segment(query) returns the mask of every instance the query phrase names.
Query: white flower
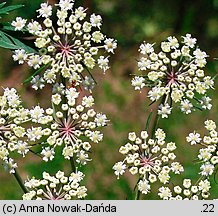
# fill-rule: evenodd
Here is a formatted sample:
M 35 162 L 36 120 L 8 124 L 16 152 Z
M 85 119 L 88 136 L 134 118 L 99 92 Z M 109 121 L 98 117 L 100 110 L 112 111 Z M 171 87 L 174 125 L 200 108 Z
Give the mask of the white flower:
M 159 193 L 158 194 L 160 197 L 161 198 L 165 200 L 168 200 L 172 195 L 172 194 L 171 190 L 167 187 L 163 187 L 159 188 Z
M 89 157 L 87 153 L 84 151 L 82 150 L 77 153 L 77 157 L 76 162 L 82 165 L 86 165 L 87 163 L 88 162 L 92 160 L 90 159 L 89 158 Z
M 164 104 L 166 105 L 161 104 L 159 107 L 158 112 L 158 114 L 162 116 L 162 118 L 168 118 L 168 115 L 172 114 L 171 113 L 172 108 L 168 105 L 170 104 Z
M 208 148 L 203 149 L 205 148 L 199 150 L 198 158 L 201 160 L 205 161 L 209 161 L 212 155 L 212 154 Z
M 196 145 L 196 144 L 201 142 L 202 139 L 200 138 L 200 134 L 195 132 L 191 133 L 190 133 L 188 137 L 186 137 L 187 142 L 188 142 L 192 145 Z
M 200 190 L 203 192 L 208 192 L 209 191 L 211 187 L 210 183 L 207 179 L 205 180 L 201 180 L 199 183 L 199 187 L 198 185 L 199 189 Z
M 27 137 L 28 137 L 30 141 L 34 141 L 35 142 L 36 140 L 40 140 L 43 134 L 42 129 L 41 127 L 34 127 L 27 129 Z
M 169 42 L 161 42 L 161 47 L 162 51 L 166 52 L 167 53 L 171 51 L 170 44 Z
M 216 128 L 216 123 L 215 122 L 211 120 L 207 120 L 206 122 L 205 120 L 205 128 L 210 131 L 213 130 L 217 129 Z
M 42 63 L 42 61 L 39 55 L 33 55 L 29 57 L 28 62 L 27 62 L 29 66 L 34 68 L 35 69 L 41 68 L 40 67 L 40 66 Z
M 36 90 L 44 88 L 45 84 L 43 83 L 45 82 L 43 78 L 38 75 L 34 77 L 33 77 L 32 81 L 31 79 L 32 88 Z
M 214 165 L 213 165 L 209 163 L 204 163 L 206 164 L 201 165 L 200 170 L 201 170 L 200 174 L 204 176 L 208 176 L 213 174 L 215 166 L 214 168 Z
M 60 103 L 62 99 L 60 94 L 56 93 L 57 94 L 52 95 L 52 103 L 54 103 L 56 105 L 60 104 Z
M 89 108 L 87 107 L 92 107 L 94 104 L 94 100 L 93 96 L 89 95 L 91 96 L 86 97 L 88 96 L 84 96 L 82 100 L 82 104 L 83 106 Z
M 99 113 L 98 113 L 95 118 L 95 120 L 94 120 L 96 124 L 98 127 L 102 126 L 106 126 L 108 121 L 108 120 L 105 114 Z
M 100 28 L 102 24 L 101 21 L 102 23 L 102 19 L 100 15 L 98 15 L 92 14 L 90 18 L 90 21 L 92 26 Z
M 57 84 L 53 85 L 52 92 L 53 94 L 58 93 L 62 95 L 65 93 L 65 87 L 62 83 L 58 84 L 60 83 L 55 83 Z
M 198 47 L 193 53 L 196 58 L 199 59 L 203 59 L 207 57 L 209 56 L 205 53 L 207 52 L 201 51 Z
M 21 17 L 16 17 L 16 20 L 11 23 L 11 25 L 15 27 L 15 31 L 18 30 L 20 31 L 21 30 L 24 28 L 27 21 L 26 19 L 22 19 Z
M 182 192 L 182 188 L 180 186 L 176 186 L 175 185 L 174 190 L 176 194 L 180 194 Z
M 43 118 L 44 110 L 39 106 L 35 106 L 34 108 L 30 110 L 30 114 L 33 121 L 34 122 L 38 122 L 39 121 L 42 116 Z
M 113 53 L 115 52 L 113 51 L 117 48 L 117 44 L 116 40 L 109 38 L 104 41 L 105 45 L 104 46 L 106 51 L 110 53 L 110 52 Z
M 155 44 L 145 43 L 144 41 L 144 43 L 140 45 L 139 51 L 140 53 L 146 55 L 144 54 L 148 54 L 154 52 L 154 50 L 153 45 Z
M 17 168 L 17 162 L 16 164 L 12 158 L 8 158 L 10 159 L 4 161 L 4 167 L 8 172 L 9 170 L 10 175 L 11 174 L 15 173 L 15 169 Z
M 98 64 L 99 66 L 104 72 L 109 69 L 109 65 L 108 67 L 109 62 L 108 57 L 100 56 L 98 60 Z
M 186 34 L 186 36 L 182 36 L 184 40 L 184 42 L 188 47 L 193 48 L 194 48 L 195 45 L 197 40 L 195 39 L 197 38 L 193 38 L 192 39 L 191 34 Z
M 79 94 L 75 88 L 69 88 L 71 89 L 66 89 L 66 96 L 68 100 L 74 99 L 78 98 Z
M 82 83 L 83 86 L 85 90 L 87 90 L 91 92 L 95 85 L 95 82 L 91 76 L 86 76 Z
M 158 177 L 161 183 L 165 184 L 169 182 L 170 177 L 168 173 L 169 172 L 161 171 L 158 175 Z
M 91 132 L 90 133 L 90 138 L 93 142 L 97 143 L 103 140 L 103 134 L 100 133 L 100 131 L 93 131 Z
M 81 171 L 78 171 L 74 173 L 71 173 L 69 179 L 70 181 L 79 182 L 83 180 L 85 176 Z
M 33 21 L 31 22 L 27 25 L 28 31 L 32 34 L 38 35 L 41 30 L 42 30 L 42 26 L 36 21 Z
M 59 5 L 62 10 L 68 10 L 72 9 L 74 4 L 74 0 L 61 0 L 58 2 L 60 3 L 56 5 Z
M 49 149 L 51 148 L 47 147 L 43 149 L 41 153 L 43 156 L 43 160 L 47 162 L 48 162 L 49 159 L 50 161 L 53 160 L 55 152 L 54 153 L 54 149 Z
M 191 111 L 193 107 L 193 106 L 190 102 L 190 101 L 186 99 L 183 101 L 181 101 L 181 111 L 185 113 L 186 114 L 192 113 L 191 112 Z
M 128 139 L 131 141 L 135 141 L 137 136 L 136 136 L 135 132 L 130 132 L 128 135 Z
M 42 3 L 40 6 L 42 7 L 36 11 L 40 12 L 39 13 L 39 18 L 41 16 L 45 18 L 50 17 L 52 14 L 52 6 L 50 5 L 47 4 L 49 3 Z
M 27 55 L 25 51 L 26 50 L 20 49 L 19 50 L 15 50 L 14 53 L 13 57 L 12 55 L 14 61 L 18 61 L 19 64 L 23 64 L 26 59 L 27 59 Z
M 149 97 L 151 101 L 156 101 L 162 96 L 163 92 L 160 91 L 162 90 L 158 89 L 160 88 L 154 87 L 148 92 L 148 97 Z
M 138 190 L 143 194 L 148 194 L 150 190 L 151 186 L 150 188 L 149 182 L 149 180 L 148 182 L 145 178 L 144 180 L 140 180 L 138 184 Z
M 171 167 L 172 171 L 176 174 L 180 174 L 180 173 L 184 172 L 184 168 L 183 167 L 180 163 L 176 162 L 173 162 L 171 165 Z
M 19 106 L 21 102 L 18 95 L 17 96 L 17 92 L 16 89 L 12 88 L 11 89 L 8 88 L 4 89 L 4 95 L 2 96 L 6 97 L 6 100 L 8 100 L 4 102 L 8 103 L 8 106 L 14 108 L 15 108 Z
M 84 186 L 80 187 L 79 186 L 77 193 L 78 198 L 81 199 L 86 197 L 87 195 L 86 191 L 87 193 L 87 188 Z
M 213 100 L 209 97 L 205 96 L 206 97 L 202 97 L 201 102 L 202 108 L 206 110 L 206 109 L 211 110 L 212 106 L 213 105 L 209 103 Z
M 28 143 L 21 140 L 19 140 L 15 146 L 17 150 L 17 151 L 20 155 L 21 153 L 24 158 L 25 156 L 29 151 L 30 147 L 29 145 L 28 147 Z
M 169 36 L 171 37 L 168 37 L 169 44 L 171 47 L 171 48 L 175 49 L 179 47 L 179 44 L 177 38 L 175 37 Z
M 132 82 L 132 86 L 136 89 L 134 90 L 140 90 L 145 86 L 144 81 L 146 80 L 142 77 L 140 77 L 136 76 L 135 78 L 134 76 L 134 80 L 133 78 L 131 82 Z
M 191 180 L 189 179 L 184 179 L 183 182 L 183 186 L 186 188 L 190 188 L 191 186 Z
M 124 162 L 118 162 L 113 166 L 113 170 L 115 170 L 115 172 L 114 172 L 118 179 L 119 179 L 119 176 L 124 174 L 126 169 L 126 165 L 124 164 L 122 163 Z

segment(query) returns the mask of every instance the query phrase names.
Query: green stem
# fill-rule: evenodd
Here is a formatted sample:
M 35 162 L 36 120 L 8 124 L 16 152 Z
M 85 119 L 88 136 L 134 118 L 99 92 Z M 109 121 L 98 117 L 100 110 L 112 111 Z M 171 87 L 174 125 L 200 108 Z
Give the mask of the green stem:
M 151 137 L 153 138 L 155 134 L 156 129 L 157 130 L 160 118 L 160 115 L 157 113 L 155 117 L 155 118 L 152 129 L 151 134 L 152 136 Z
M 76 173 L 74 172 L 76 172 L 76 168 L 74 159 L 72 156 L 70 159 L 70 163 L 72 172 Z M 65 79 L 62 75 L 61 78 L 61 82 L 64 86 L 66 91 L 67 86 L 66 81 L 66 77 Z M 63 100 L 64 103 L 67 103 L 66 97 L 64 97 Z M 66 114 L 67 116 L 67 113 Z
M 13 173 L 13 174 L 17 181 L 24 193 L 27 193 L 28 191 L 24 185 L 22 180 L 19 174 L 15 168 L 15 173 Z
M 74 158 L 72 156 L 70 159 L 71 168 L 73 173 L 74 172 L 75 173 L 76 172 L 76 168 Z
M 135 200 L 140 200 L 140 193 L 137 187 L 135 195 Z
M 155 118 L 152 129 L 151 133 L 152 137 L 153 139 L 154 137 L 156 129 L 157 130 L 160 118 L 161 118 L 161 115 L 158 114 L 158 108 L 157 109 L 157 110 Z M 164 104 L 164 101 L 168 98 L 164 97 L 163 97 L 159 105 L 157 106 L 159 107 L 160 104 Z

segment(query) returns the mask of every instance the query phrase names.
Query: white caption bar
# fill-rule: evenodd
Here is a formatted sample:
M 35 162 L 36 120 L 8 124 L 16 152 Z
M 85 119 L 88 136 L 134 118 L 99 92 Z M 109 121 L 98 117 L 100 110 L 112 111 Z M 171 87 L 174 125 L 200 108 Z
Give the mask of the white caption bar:
M 5 201 L 1 200 L 0 203 L 0 215 L 29 216 L 54 216 L 58 215 L 63 216 L 70 216 L 75 215 L 82 216 L 86 215 L 93 216 L 111 215 L 116 216 L 126 215 L 124 216 L 134 216 L 138 215 L 147 216 L 189 216 L 187 215 L 195 216 L 199 216 L 218 215 L 218 200 L 214 201 L 147 201 L 109 201 L 105 200 L 91 201 Z

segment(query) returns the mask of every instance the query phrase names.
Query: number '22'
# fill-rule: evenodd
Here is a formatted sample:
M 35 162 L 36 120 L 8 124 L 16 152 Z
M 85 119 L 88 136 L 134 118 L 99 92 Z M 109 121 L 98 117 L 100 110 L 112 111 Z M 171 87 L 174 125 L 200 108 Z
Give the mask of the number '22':
M 214 212 L 214 204 L 203 204 L 203 208 L 204 207 L 206 208 L 201 212 Z

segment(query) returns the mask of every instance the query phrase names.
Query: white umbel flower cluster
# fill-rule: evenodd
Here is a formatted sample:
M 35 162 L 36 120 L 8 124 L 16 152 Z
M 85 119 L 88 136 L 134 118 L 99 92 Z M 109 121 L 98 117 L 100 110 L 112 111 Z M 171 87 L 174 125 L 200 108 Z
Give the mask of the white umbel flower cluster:
M 210 194 L 209 191 L 211 187 L 210 183 L 207 179 L 203 180 L 201 180 L 196 184 L 193 185 L 191 179 L 184 179 L 183 181 L 183 185 L 182 187 L 178 185 L 174 186 L 172 191 L 169 187 L 163 187 L 163 186 L 159 188 L 159 192 L 158 194 L 161 199 L 166 200 L 195 200 L 206 199 L 208 198 Z
M 138 63 L 139 70 L 147 73 L 140 76 L 135 76 L 132 81 L 132 85 L 136 90 L 140 90 L 145 87 L 149 87 L 151 88 L 148 93 L 148 96 L 152 102 L 158 101 L 162 98 L 161 104 L 157 113 L 166 119 L 171 113 L 172 107 L 173 107 L 172 102 L 179 104 L 181 111 L 186 114 L 191 113 L 194 108 L 211 109 L 211 100 L 207 95 L 207 91 L 213 87 L 214 83 L 213 79 L 205 74 L 204 68 L 207 62 L 206 59 L 208 56 L 205 52 L 200 50 L 196 45 L 196 39 L 192 38 L 190 34 L 186 34 L 186 36 L 183 36 L 181 42 L 175 37 L 168 37 L 167 40 L 161 43 L 161 52 L 155 52 L 153 46 L 155 45 L 144 42 L 140 47 L 138 52 L 142 55 Z
M 137 136 L 135 132 L 130 132 L 128 138 L 129 142 L 123 146 L 121 146 L 119 152 L 125 156 L 124 160 L 116 163 L 113 167 L 115 174 L 119 179 L 119 176 L 124 174 L 127 168 L 131 174 L 139 176 L 140 180 L 137 185 L 138 185 L 138 190 L 143 194 L 149 193 L 151 188 L 151 184 L 159 180 L 163 184 L 169 183 L 170 177 L 170 173 L 179 174 L 184 171 L 183 167 L 179 162 L 175 162 L 176 155 L 173 153 L 176 148 L 175 143 L 171 142 L 168 143 L 165 141 L 166 135 L 162 129 L 157 129 L 155 133 L 155 139 L 149 138 L 147 131 L 142 131 L 139 137 Z
M 20 64 L 27 62 L 28 65 L 36 70 L 45 65 L 44 73 L 32 79 L 33 88 L 37 90 L 43 88 L 45 83 L 54 84 L 60 80 L 60 77 L 64 77 L 70 82 L 74 82 L 78 85 L 81 83 L 85 76 L 80 74 L 81 73 L 94 68 L 96 64 L 104 72 L 109 69 L 109 55 L 117 48 L 117 44 L 116 40 L 107 37 L 102 33 L 101 33 L 102 19 L 100 15 L 92 14 L 89 19 L 87 16 L 86 9 L 82 7 L 74 8 L 74 1 L 70 0 L 60 0 L 54 9 L 53 7 L 47 3 L 42 3 L 41 8 L 37 11 L 42 18 L 43 22 L 32 21 L 25 25 L 27 21 L 19 17 L 14 21 L 12 23 L 16 30 L 21 30 L 25 27 L 29 33 L 35 36 L 35 45 L 37 49 L 37 53 L 26 53 L 23 49 L 15 50 L 12 58 Z M 56 29 L 53 24 L 52 14 L 57 16 Z
M 12 158 L 13 153 L 18 153 L 24 157 L 25 157 L 29 150 L 28 142 L 28 138 L 26 133 L 26 129 L 25 129 L 22 124 L 30 120 L 29 111 L 22 106 L 20 98 L 17 93 L 16 89 L 12 88 L 5 88 L 2 96 L 0 96 L 0 160 L 4 160 L 4 166 L 10 173 L 14 173 L 17 165 Z
M 91 146 L 90 142 L 99 143 L 103 138 L 103 134 L 98 129 L 107 125 L 108 121 L 106 114 L 98 113 L 92 108 L 94 104 L 94 98 L 91 96 L 85 96 L 79 99 L 79 94 L 75 88 L 70 88 L 65 90 L 65 96 L 57 93 L 52 95 L 53 108 L 49 108 L 45 110 L 38 106 L 29 111 L 32 118 L 32 121 L 38 125 L 33 127 L 28 132 L 29 139 L 34 141 L 38 140 L 42 149 L 41 153 L 45 162 L 54 159 L 55 148 L 59 146 L 63 147 L 62 153 L 65 159 L 76 158 L 76 162 L 85 165 L 90 160 L 87 153 L 91 150 Z
M 196 144 L 197 144 L 203 147 L 199 151 L 198 155 L 198 159 L 201 164 L 200 169 L 200 174 L 205 177 L 208 177 L 212 175 L 216 171 L 218 164 L 218 133 L 216 130 L 216 124 L 214 121 L 210 120 L 206 120 L 205 123 L 205 127 L 208 132 L 208 134 L 201 138 L 200 134 L 198 133 L 190 133 L 188 137 L 187 136 L 187 140 L 191 145 Z
M 60 171 L 59 171 L 54 175 L 56 176 L 52 176 L 48 173 L 43 171 L 43 178 L 41 179 L 37 179 L 33 178 L 25 182 L 25 187 L 29 189 L 29 192 L 24 194 L 23 196 L 23 200 L 64 200 L 81 199 L 86 197 L 87 195 L 87 190 L 85 186 L 81 186 L 80 183 L 83 179 L 84 178 L 84 174 L 80 171 L 71 173 L 69 176 L 66 176 L 64 172 Z

